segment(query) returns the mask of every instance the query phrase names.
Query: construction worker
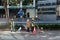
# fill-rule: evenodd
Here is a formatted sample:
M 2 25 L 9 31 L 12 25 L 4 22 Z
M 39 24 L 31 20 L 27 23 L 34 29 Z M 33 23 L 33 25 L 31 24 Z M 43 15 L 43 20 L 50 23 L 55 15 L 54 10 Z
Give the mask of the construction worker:
M 14 23 L 14 19 L 12 17 L 11 22 L 11 31 L 15 31 Z
M 34 18 L 32 18 L 32 23 L 31 24 L 32 28 L 31 26 L 31 31 L 33 32 L 35 24 L 34 23 Z
M 26 24 L 27 28 L 27 32 L 30 32 L 30 21 L 31 20 L 27 19 L 27 23 Z

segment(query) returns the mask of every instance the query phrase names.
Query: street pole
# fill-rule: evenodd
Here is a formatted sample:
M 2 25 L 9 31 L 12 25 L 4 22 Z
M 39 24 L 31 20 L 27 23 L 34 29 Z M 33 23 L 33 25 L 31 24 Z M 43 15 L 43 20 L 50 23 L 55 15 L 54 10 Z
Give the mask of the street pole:
M 20 5 L 22 11 L 22 0 L 20 0 Z M 23 18 L 22 19 L 23 16 L 19 16 L 21 17 L 21 22 Z
M 20 6 L 22 10 L 22 0 L 20 0 Z

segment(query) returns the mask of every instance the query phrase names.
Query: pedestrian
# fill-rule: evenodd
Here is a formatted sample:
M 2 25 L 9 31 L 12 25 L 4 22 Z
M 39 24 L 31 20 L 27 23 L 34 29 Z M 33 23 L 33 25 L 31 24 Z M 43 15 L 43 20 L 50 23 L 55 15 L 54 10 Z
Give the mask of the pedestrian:
M 31 32 L 35 31 L 34 30 L 35 25 L 34 22 L 34 18 L 32 18 L 31 28 Z
M 27 14 L 27 18 L 29 18 L 30 17 L 30 13 L 28 12 Z
M 31 20 L 27 19 L 27 23 L 26 24 L 27 28 L 27 32 L 30 32 L 30 21 Z
M 14 18 L 12 18 L 11 21 L 11 31 L 15 31 L 14 22 Z

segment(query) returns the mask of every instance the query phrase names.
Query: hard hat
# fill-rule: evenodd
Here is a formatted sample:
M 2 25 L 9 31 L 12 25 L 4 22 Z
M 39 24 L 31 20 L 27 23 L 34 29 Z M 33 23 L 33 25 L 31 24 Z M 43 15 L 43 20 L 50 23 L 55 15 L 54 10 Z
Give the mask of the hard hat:
M 31 19 L 34 20 L 34 18 Z
M 27 23 L 29 20 L 30 19 L 27 19 Z

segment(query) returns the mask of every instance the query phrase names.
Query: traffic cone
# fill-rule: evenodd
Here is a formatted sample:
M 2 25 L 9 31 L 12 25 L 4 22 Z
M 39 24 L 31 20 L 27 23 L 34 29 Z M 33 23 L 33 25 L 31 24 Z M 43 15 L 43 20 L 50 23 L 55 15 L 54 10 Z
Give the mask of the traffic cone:
M 33 34 L 37 34 L 36 28 L 34 26 Z

